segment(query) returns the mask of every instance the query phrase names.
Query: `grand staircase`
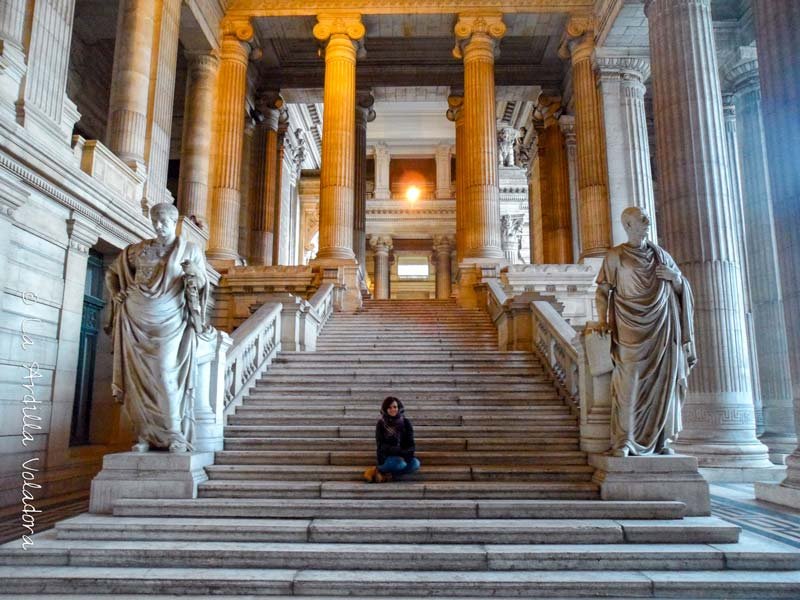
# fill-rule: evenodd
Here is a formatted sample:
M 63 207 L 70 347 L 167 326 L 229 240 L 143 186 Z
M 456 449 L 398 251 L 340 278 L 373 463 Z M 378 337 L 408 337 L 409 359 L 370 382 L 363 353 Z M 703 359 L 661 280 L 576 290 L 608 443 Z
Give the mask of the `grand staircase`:
M 585 454 L 580 451 L 577 419 L 557 397 L 553 384 L 531 352 L 498 352 L 495 328 L 484 312 L 459 308 L 451 301 L 368 301 L 357 315 L 336 314 L 326 326 L 315 353 L 283 353 L 227 422 L 224 444 L 195 500 L 120 500 L 111 516 L 81 514 L 34 538 L 35 545 L 23 551 L 18 541 L 0 547 L 0 595 L 53 594 L 61 598 L 100 594 L 338 596 L 559 597 L 800 598 L 800 555 L 791 548 L 741 532 L 739 528 L 714 517 L 685 517 L 681 502 L 602 502 Z M 359 476 L 375 459 L 374 427 L 383 397 L 399 396 L 414 426 L 422 470 L 404 481 L 367 485 Z

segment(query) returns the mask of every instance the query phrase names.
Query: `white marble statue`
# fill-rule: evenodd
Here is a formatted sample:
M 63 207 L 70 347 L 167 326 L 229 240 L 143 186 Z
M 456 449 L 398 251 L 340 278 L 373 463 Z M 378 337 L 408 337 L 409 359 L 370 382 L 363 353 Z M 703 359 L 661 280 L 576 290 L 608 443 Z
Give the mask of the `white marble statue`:
M 178 210 L 168 202 L 152 206 L 150 214 L 157 237 L 127 246 L 109 268 L 106 275 L 106 284 L 113 298 L 110 328 L 113 346 L 113 370 L 112 391 L 117 401 L 123 404 L 138 439 L 132 450 L 144 452 L 151 448 L 168 448 L 170 452 L 192 451 L 193 425 L 193 398 L 198 336 L 210 330 L 203 321 L 208 293 L 204 255 L 198 246 L 176 235 Z
M 610 249 L 605 257 L 597 279 L 596 301 L 599 320 L 596 328 L 603 335 L 610 333 L 613 365 L 612 382 L 611 451 L 614 456 L 672 454 L 669 444 L 682 429 L 681 408 L 687 392 L 687 376 L 696 362 L 693 337 L 693 300 L 690 286 L 669 253 L 646 239 L 650 223 L 648 215 L 638 207 L 629 207 L 622 212 L 622 221 L 629 241 Z
M 514 152 L 518 134 L 519 132 L 515 129 L 511 127 L 504 127 L 498 134 L 499 160 L 499 166 L 511 167 L 515 166 L 515 157 Z

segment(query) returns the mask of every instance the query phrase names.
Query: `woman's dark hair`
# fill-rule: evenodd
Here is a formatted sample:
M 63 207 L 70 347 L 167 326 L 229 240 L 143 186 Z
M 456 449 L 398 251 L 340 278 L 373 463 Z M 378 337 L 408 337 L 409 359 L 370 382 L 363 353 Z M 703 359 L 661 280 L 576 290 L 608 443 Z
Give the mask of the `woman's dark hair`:
M 392 396 L 388 396 L 383 400 L 381 407 L 381 412 L 386 413 L 388 409 L 393 402 L 398 402 L 398 408 L 400 404 L 398 398 Z

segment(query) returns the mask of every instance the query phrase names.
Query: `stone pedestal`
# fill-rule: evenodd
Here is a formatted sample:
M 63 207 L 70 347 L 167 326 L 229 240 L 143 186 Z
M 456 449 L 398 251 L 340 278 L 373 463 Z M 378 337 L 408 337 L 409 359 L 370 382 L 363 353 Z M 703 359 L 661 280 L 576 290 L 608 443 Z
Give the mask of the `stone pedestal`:
M 597 469 L 592 480 L 600 486 L 602 500 L 635 501 L 681 501 L 687 505 L 686 514 L 690 516 L 710 516 L 709 485 L 698 471 L 698 463 L 695 457 L 682 455 L 662 456 L 613 457 L 602 455 L 590 455 L 589 464 Z
M 173 453 L 152 451 L 143 453 L 129 452 L 106 455 L 103 461 L 103 470 L 92 480 L 89 512 L 94 513 L 111 513 L 116 499 L 187 499 L 196 498 L 199 483 L 209 480 L 204 468 L 214 463 L 214 452 L 190 453 Z

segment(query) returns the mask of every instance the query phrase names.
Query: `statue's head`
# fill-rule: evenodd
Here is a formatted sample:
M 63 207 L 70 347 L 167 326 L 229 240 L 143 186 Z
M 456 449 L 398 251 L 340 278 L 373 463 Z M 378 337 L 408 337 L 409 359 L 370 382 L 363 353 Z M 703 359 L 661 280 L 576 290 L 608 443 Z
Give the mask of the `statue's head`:
M 628 207 L 621 213 L 621 222 L 628 236 L 630 244 L 638 246 L 646 239 L 650 226 L 650 219 L 647 213 L 638 207 Z
M 176 207 L 170 203 L 165 202 L 153 205 L 150 210 L 150 217 L 158 239 L 162 241 L 172 239 L 175 235 L 176 227 L 179 216 L 179 213 Z

